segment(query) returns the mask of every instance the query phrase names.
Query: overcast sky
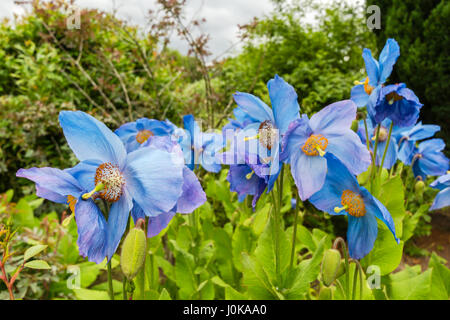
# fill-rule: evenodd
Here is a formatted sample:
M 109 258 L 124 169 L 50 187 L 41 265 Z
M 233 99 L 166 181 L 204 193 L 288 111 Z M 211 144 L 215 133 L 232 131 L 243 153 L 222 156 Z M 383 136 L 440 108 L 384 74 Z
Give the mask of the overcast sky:
M 186 12 L 186 18 L 191 19 L 194 15 L 198 18 L 205 18 L 206 22 L 202 27 L 203 31 L 210 35 L 210 41 L 208 47 L 212 54 L 211 59 L 222 56 L 226 51 L 227 55 L 238 51 L 240 47 L 238 43 L 238 24 L 242 25 L 250 22 L 255 17 L 262 17 L 272 11 L 273 6 L 270 0 L 187 0 Z M 119 17 L 128 21 L 132 24 L 141 26 L 145 28 L 147 21 L 148 10 L 156 8 L 156 0 L 76 0 L 76 5 L 80 7 L 98 8 L 111 13 L 115 9 Z M 6 17 L 13 19 L 14 14 L 24 14 L 24 7 L 16 4 L 14 0 L 0 0 L 0 18 Z M 173 37 L 171 46 L 184 54 L 187 50 L 187 46 L 185 42 L 177 37 Z M 317 0 L 325 3 L 333 0 Z M 353 3 L 361 0 L 345 0 Z

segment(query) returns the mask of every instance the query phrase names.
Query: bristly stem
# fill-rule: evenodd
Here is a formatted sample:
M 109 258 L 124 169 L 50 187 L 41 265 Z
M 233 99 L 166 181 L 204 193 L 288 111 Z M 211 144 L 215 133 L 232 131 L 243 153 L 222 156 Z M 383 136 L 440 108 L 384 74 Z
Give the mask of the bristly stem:
M 385 148 L 382 159 L 380 167 L 378 172 L 378 176 L 381 176 L 382 171 L 385 159 L 388 149 L 390 142 L 391 137 L 393 128 L 393 122 L 391 122 L 390 126 L 387 140 Z
M 295 253 L 296 239 L 297 227 L 299 211 L 299 201 L 298 190 L 296 193 L 296 204 L 294 222 L 293 231 L 292 246 L 290 262 L 290 266 L 289 270 L 292 270 L 294 259 Z
M 372 165 L 370 176 L 370 191 L 373 192 L 373 177 L 375 171 L 376 173 L 376 164 L 377 150 L 378 146 L 379 136 L 381 125 L 382 124 L 378 124 L 376 131 L 375 143 L 373 152 Z

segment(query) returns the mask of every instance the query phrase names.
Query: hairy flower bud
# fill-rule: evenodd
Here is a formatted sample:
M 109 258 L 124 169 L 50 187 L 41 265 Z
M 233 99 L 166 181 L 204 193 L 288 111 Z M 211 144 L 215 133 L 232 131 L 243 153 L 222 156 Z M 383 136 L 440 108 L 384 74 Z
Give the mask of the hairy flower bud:
M 322 287 L 320 290 L 318 300 L 332 300 L 332 289 L 329 287 Z
M 341 261 L 341 256 L 339 251 L 335 249 L 329 249 L 325 251 L 322 262 L 321 271 L 322 276 L 322 280 L 325 286 L 329 286 L 333 283 L 337 276 L 340 267 Z
M 353 120 L 351 127 L 351 130 L 355 132 L 357 132 L 359 127 L 359 123 L 358 120 Z
M 423 194 L 425 189 L 425 185 L 424 181 L 420 180 L 418 180 L 415 185 L 414 187 L 415 193 L 416 196 L 420 203 L 423 199 Z
M 122 271 L 126 277 L 130 280 L 132 280 L 143 266 L 145 261 L 146 249 L 146 237 L 145 233 L 142 229 L 138 228 L 134 228 L 130 230 L 123 243 L 121 255 L 121 267 Z

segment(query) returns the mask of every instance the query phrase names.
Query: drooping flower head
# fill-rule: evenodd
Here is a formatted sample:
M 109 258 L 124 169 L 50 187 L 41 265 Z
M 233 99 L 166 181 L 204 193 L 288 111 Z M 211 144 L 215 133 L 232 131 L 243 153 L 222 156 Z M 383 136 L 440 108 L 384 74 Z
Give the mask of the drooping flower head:
M 396 235 L 394 222 L 391 215 L 382 203 L 370 194 L 368 190 L 359 185 L 354 175 L 348 170 L 346 166 L 330 153 L 326 153 L 325 157 L 328 167 L 328 171 L 325 182 L 322 189 L 310 197 L 309 200 L 315 207 L 332 215 L 347 215 L 348 221 L 347 239 L 350 257 L 354 259 L 361 259 L 369 253 L 372 249 L 377 236 L 378 231 L 377 218 L 383 222 L 392 233 L 398 244 L 399 240 Z
M 385 86 L 381 89 L 380 98 L 372 109 L 368 110 L 371 117 L 376 123 L 380 123 L 387 118 L 391 119 L 396 126 L 405 127 L 412 126 L 417 122 L 422 105 L 412 90 L 408 89 L 404 83 Z
M 394 125 L 393 135 L 398 142 L 398 157 L 404 164 L 409 165 L 411 164 L 412 156 L 416 143 L 417 142 L 431 137 L 441 129 L 438 125 L 424 125 L 420 122 L 415 125 L 410 127 L 395 127 Z
M 258 143 L 256 151 L 251 150 L 250 153 L 256 153 L 262 162 L 269 165 L 269 167 L 265 175 L 269 177 L 268 185 L 268 192 L 272 189 L 281 168 L 282 164 L 279 159 L 281 144 L 281 138 L 287 131 L 290 123 L 299 117 L 299 112 L 300 108 L 297 99 L 298 97 L 293 87 L 276 74 L 274 78 L 268 81 L 267 85 L 272 108 L 268 106 L 260 99 L 252 94 L 246 93 L 238 92 L 233 95 L 234 99 L 238 106 L 234 111 L 237 121 L 234 125 L 236 127 L 241 127 L 240 137 L 245 140 L 257 139 Z
M 449 159 L 441 152 L 445 147 L 445 142 L 441 139 L 432 139 L 421 142 L 419 145 L 413 152 L 411 163 L 414 174 L 416 178 L 419 177 L 423 180 L 426 180 L 426 175 L 436 176 L 445 175 L 449 167 Z
M 436 196 L 430 208 L 430 210 L 435 210 L 450 206 L 450 173 L 446 173 L 448 174 L 441 176 L 430 184 L 431 187 L 440 190 L 440 191 Z
M 77 194 L 71 195 L 73 204 L 76 199 L 75 214 L 79 235 L 85 237 L 84 241 L 87 248 L 93 245 L 98 245 L 99 240 L 94 233 L 105 236 L 102 240 L 104 244 L 103 258 L 96 255 L 91 258 L 89 250 L 84 251 L 92 261 L 99 263 L 105 256 L 110 259 L 115 252 L 126 227 L 129 215 L 134 203 L 138 204 L 144 211 L 156 215 L 169 211 L 176 203 L 182 192 L 184 159 L 175 153 L 149 148 L 141 148 L 127 154 L 121 139 L 102 123 L 84 112 L 79 111 L 75 112 L 64 111 L 59 114 L 60 123 L 67 141 L 72 150 L 81 162 L 74 167 L 66 170 L 77 182 L 83 191 L 90 190 L 81 195 Z M 98 212 L 95 208 L 81 212 L 76 212 L 79 206 L 87 207 L 86 202 L 93 204 L 92 200 L 100 198 L 109 203 L 110 207 L 107 224 L 98 224 L 98 231 L 88 221 L 98 221 Z M 44 185 L 48 191 L 57 190 L 58 184 Z M 45 178 L 34 177 L 33 181 L 40 185 L 45 183 Z M 77 218 L 82 213 L 83 217 Z
M 367 106 L 374 107 L 374 102 L 376 102 L 381 86 L 384 84 L 391 73 L 394 65 L 400 55 L 400 49 L 397 42 L 393 39 L 387 39 L 386 43 L 379 57 L 378 61 L 373 58 L 370 49 L 364 48 L 362 56 L 365 63 L 366 71 L 368 76 L 351 89 L 351 99 L 355 102 L 358 107 L 362 107 Z
M 148 226 L 147 237 L 153 237 L 159 234 L 162 230 L 166 228 L 176 213 L 189 214 L 206 202 L 206 195 L 196 175 L 186 166 L 183 167 L 183 179 L 182 192 L 175 205 L 169 211 L 157 215 L 153 215 L 152 212 L 146 212 L 136 203 L 134 203 L 131 213 L 136 224 L 138 219 L 144 219 L 148 216 Z M 152 148 L 158 150 L 164 150 L 171 153 L 176 153 L 183 159 L 183 153 L 178 143 L 174 141 L 171 137 L 165 136 L 161 137 L 155 136 L 149 138 L 147 142 L 142 145 L 141 148 Z
M 389 142 L 388 149 L 385 156 L 385 160 L 383 164 L 383 168 L 389 169 L 396 163 L 398 156 L 398 146 L 395 138 L 392 134 L 389 141 L 389 135 L 388 133 L 391 123 L 390 119 L 385 119 L 380 125 L 380 129 L 379 133 L 377 150 L 376 161 L 376 165 L 380 166 L 385 151 L 386 145 Z M 369 138 L 369 143 L 371 151 L 373 152 L 375 143 L 376 137 L 377 128 L 372 126 L 371 122 L 367 121 L 367 126 Z M 357 132 L 361 139 L 362 143 L 366 145 L 366 136 L 364 122 L 360 121 L 359 123 L 358 132 Z
M 223 148 L 223 139 L 222 135 L 214 132 L 202 132 L 198 124 L 192 115 L 187 115 L 183 117 L 183 121 L 185 130 L 185 134 L 182 138 L 180 144 L 182 148 L 187 166 L 192 170 L 198 165 L 201 165 L 206 171 L 213 172 L 219 172 L 221 168 L 221 163 L 217 160 L 217 155 Z
M 331 152 L 339 159 L 355 174 L 363 173 L 370 164 L 370 153 L 355 132 L 351 130 L 352 121 L 356 118 L 356 104 L 350 100 L 346 100 L 329 105 L 309 118 L 305 115 L 291 123 L 288 130 L 283 138 L 283 151 L 281 157 L 283 161 L 291 164 L 291 172 L 297 186 L 300 198 L 304 201 L 323 187 L 327 171 L 327 162 L 323 155 Z
M 115 132 L 121 139 L 125 145 L 127 152 L 135 151 L 152 136 L 166 136 L 172 134 L 175 128 L 173 124 L 167 121 L 160 121 L 152 119 L 145 118 L 141 118 L 135 121 L 127 123 L 119 127 Z

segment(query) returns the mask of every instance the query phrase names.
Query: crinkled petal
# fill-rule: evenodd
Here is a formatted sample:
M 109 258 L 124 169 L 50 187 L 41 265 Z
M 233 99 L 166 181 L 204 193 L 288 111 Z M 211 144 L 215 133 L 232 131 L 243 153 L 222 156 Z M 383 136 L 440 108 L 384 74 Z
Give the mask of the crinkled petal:
M 250 117 L 255 121 L 262 122 L 266 120 L 270 120 L 273 124 L 275 121 L 272 110 L 259 98 L 251 94 L 247 93 L 238 92 L 233 95 L 234 99 L 240 109 L 246 113 Z
M 147 235 L 150 238 L 158 235 L 162 230 L 166 228 L 172 219 L 175 215 L 175 212 L 171 211 L 170 212 L 164 213 L 159 215 L 155 217 L 149 217 Z
M 351 91 L 351 98 L 350 98 L 357 106 L 358 107 L 363 107 L 367 105 L 369 98 L 369 96 L 364 89 L 364 85 L 362 83 L 361 85 L 357 85 L 352 88 Z
M 369 78 L 369 84 L 374 87 L 376 87 L 380 84 L 379 81 L 380 76 L 379 71 L 378 62 L 372 57 L 371 50 L 364 47 L 362 56 L 365 62 L 366 70 L 367 74 Z
M 445 207 L 450 206 L 450 187 L 447 187 L 438 193 L 435 198 L 431 207 L 430 206 L 430 210 L 435 210 L 440 209 Z
M 353 101 L 349 100 L 344 100 L 329 105 L 318 112 L 311 117 L 309 124 L 311 128 L 315 134 L 321 134 L 325 136 L 343 132 L 350 129 L 353 121 L 356 117 L 357 106 Z
M 295 120 L 291 122 L 285 134 L 282 139 L 282 151 L 280 156 L 280 160 L 289 163 L 291 158 L 295 153 L 300 152 L 302 147 L 306 141 L 312 133 L 312 131 L 308 123 L 308 119 L 306 115 L 303 115 L 302 118 Z
M 95 185 L 95 177 L 97 168 L 102 164 L 100 160 L 87 160 L 79 163 L 72 168 L 66 169 L 66 171 L 72 175 L 80 184 L 85 191 L 90 191 L 94 189 Z
M 299 192 L 299 196 L 303 202 L 322 188 L 324 184 L 327 171 L 327 161 L 324 157 L 316 156 L 309 156 L 302 152 L 300 152 L 291 157 L 291 172 Z
M 361 217 L 354 217 L 348 214 L 348 223 L 347 238 L 349 250 L 350 257 L 354 259 L 361 259 L 367 255 L 372 249 L 377 236 L 378 229 L 377 222 L 374 215 L 370 214 L 367 214 Z
M 62 111 L 59 115 L 60 124 L 62 128 L 67 141 L 72 150 L 80 161 L 96 159 L 102 161 L 102 163 L 109 162 L 122 168 L 124 167 L 126 156 L 126 151 L 121 139 L 102 123 L 86 113 L 79 111 Z
M 275 123 L 281 134 L 283 134 L 287 131 L 288 127 L 291 122 L 299 117 L 299 112 L 300 108 L 297 100 L 298 98 L 297 94 L 294 88 L 280 77 L 276 74 L 273 80 L 272 78 L 267 84 L 273 112 L 275 120 Z
M 107 234 L 107 224 L 103 215 L 95 203 L 90 199 L 86 201 L 79 199 L 75 206 L 75 217 L 78 235 L 77 244 L 79 248 L 79 252 L 81 256 L 88 257 L 88 260 L 98 264 L 102 262 L 106 255 L 105 248 L 106 250 Z
M 450 187 L 450 173 L 439 177 L 434 181 L 430 184 L 430 187 L 440 190 L 442 190 L 448 187 Z
M 380 72 L 379 83 L 384 83 L 392 72 L 393 67 L 397 60 L 400 55 L 400 48 L 397 42 L 393 38 L 389 38 L 386 43 L 379 57 L 379 62 Z
M 182 188 L 182 193 L 180 197 L 177 202 L 177 208 L 176 212 L 187 214 L 192 212 L 206 202 L 206 195 L 195 173 L 186 167 L 183 170 L 183 178 L 184 180 Z
M 28 179 L 36 183 L 36 195 L 45 199 L 59 203 L 67 203 L 67 196 L 71 195 L 76 198 L 80 196 L 83 190 L 77 180 L 67 172 L 59 169 L 47 167 L 40 168 L 20 169 L 16 172 L 16 176 Z

